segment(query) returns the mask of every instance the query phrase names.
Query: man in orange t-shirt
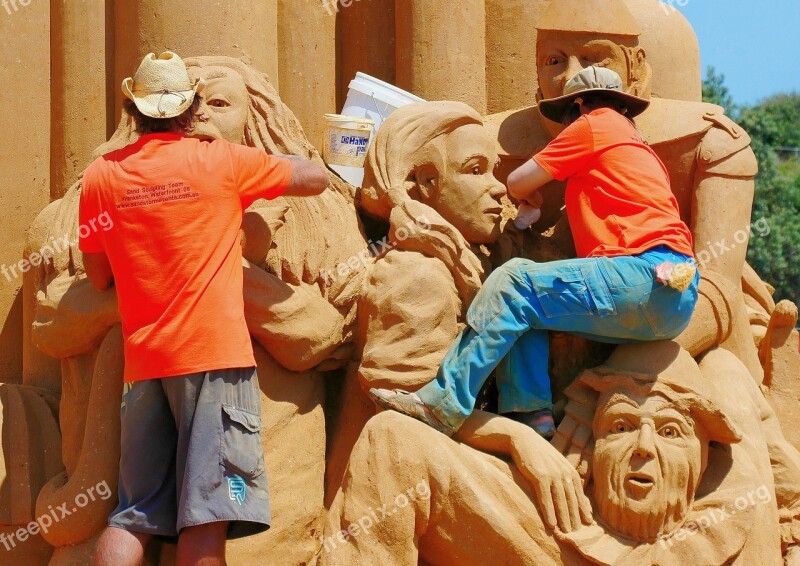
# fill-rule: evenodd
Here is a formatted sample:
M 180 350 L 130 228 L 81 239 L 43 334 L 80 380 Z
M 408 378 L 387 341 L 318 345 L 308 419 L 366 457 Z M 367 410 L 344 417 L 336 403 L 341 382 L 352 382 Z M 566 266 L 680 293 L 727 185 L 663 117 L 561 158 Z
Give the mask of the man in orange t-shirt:
M 203 118 L 202 82 L 191 83 L 185 65 L 177 55 L 167 52 L 158 57 L 148 54 L 135 76 L 123 82 L 127 110 L 134 115 L 141 138 L 133 144 L 97 159 L 84 173 L 80 207 L 80 245 L 88 278 L 99 290 L 115 285 L 123 328 L 126 390 L 122 400 L 119 502 L 98 544 L 93 563 L 113 566 L 141 563 L 150 536 L 178 536 L 178 564 L 224 564 L 225 539 L 251 535 L 269 529 L 270 511 L 262 449 L 260 397 L 251 342 L 244 316 L 242 256 L 240 234 L 244 210 L 258 199 L 319 194 L 330 184 L 326 171 L 306 160 L 275 157 L 258 150 L 221 141 L 189 138 L 194 120 Z M 100 231 L 92 228 L 102 214 L 110 218 L 111 229 Z
M 650 102 L 623 92 L 620 76 L 610 69 L 589 66 L 566 84 L 564 96 L 541 102 L 540 109 L 546 117 L 571 124 L 539 154 L 508 177 L 509 193 L 523 202 L 520 217 L 537 210 L 543 201 L 537 190 L 554 179 L 567 180 L 566 198 L 567 212 L 579 259 L 545 263 L 516 258 L 493 272 L 469 307 L 466 327 L 448 351 L 435 380 L 415 393 L 372 389 L 371 394 L 379 405 L 411 415 L 450 435 L 472 414 L 477 396 L 493 370 L 497 369 L 500 413 L 527 424 L 547 439 L 555 433 L 548 366 L 549 347 L 548 330 L 566 331 L 602 342 L 621 343 L 675 338 L 687 327 L 696 303 L 699 278 L 694 264 L 691 232 L 681 220 L 666 169 L 654 152 L 646 145 L 630 119 L 644 111 Z

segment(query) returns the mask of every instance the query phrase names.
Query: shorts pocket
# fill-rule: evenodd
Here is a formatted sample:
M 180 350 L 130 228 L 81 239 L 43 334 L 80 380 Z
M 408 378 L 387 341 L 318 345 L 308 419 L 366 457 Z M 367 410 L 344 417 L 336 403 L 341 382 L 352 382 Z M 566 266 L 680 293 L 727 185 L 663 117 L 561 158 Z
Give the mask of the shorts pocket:
M 602 275 L 596 262 L 584 262 L 574 265 L 564 265 L 551 269 L 542 269 L 530 273 L 531 283 L 544 313 L 549 318 L 580 315 L 587 316 L 608 316 L 616 314 L 616 307 L 605 279 Z
M 261 429 L 261 419 L 259 415 L 228 404 L 222 404 L 222 418 L 223 422 L 220 455 L 220 460 L 226 475 L 240 475 L 245 479 L 253 479 L 264 473 L 264 459 L 260 433 Z

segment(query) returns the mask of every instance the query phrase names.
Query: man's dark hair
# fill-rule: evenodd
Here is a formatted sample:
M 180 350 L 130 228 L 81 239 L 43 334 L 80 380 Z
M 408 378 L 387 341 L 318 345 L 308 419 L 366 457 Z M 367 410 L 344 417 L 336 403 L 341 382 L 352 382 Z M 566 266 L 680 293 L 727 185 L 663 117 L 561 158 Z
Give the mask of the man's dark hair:
M 583 107 L 589 111 L 592 111 L 601 108 L 610 108 L 625 116 L 628 111 L 625 102 L 614 95 L 600 92 L 601 93 L 590 93 L 582 97 L 583 99 Z M 563 123 L 567 125 L 571 124 L 581 116 L 580 106 L 575 102 L 567 111 L 564 117 Z
M 171 118 L 162 119 L 149 117 L 144 114 L 138 109 L 133 101 L 129 99 L 125 99 L 123 103 L 125 110 L 134 117 L 136 125 L 136 130 L 143 135 L 154 133 L 177 132 L 189 133 L 193 130 L 197 113 L 202 103 L 202 96 L 196 95 L 190 107 L 178 116 Z

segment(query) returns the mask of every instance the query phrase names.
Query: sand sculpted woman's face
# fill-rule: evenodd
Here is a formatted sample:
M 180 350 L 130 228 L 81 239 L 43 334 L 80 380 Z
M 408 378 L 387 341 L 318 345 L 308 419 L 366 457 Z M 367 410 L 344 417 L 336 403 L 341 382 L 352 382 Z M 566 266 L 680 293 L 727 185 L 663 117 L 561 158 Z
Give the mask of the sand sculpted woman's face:
M 207 139 L 224 139 L 232 143 L 244 144 L 244 133 L 247 119 L 249 102 L 248 93 L 244 80 L 239 73 L 232 69 L 220 66 L 211 66 L 207 67 L 190 67 L 189 71 L 192 78 L 204 78 L 206 86 L 202 93 L 203 101 L 192 136 Z
M 438 180 L 438 184 L 425 201 L 463 234 L 467 240 L 473 243 L 492 243 L 500 236 L 502 206 L 500 200 L 507 190 L 494 176 L 494 169 L 498 161 L 498 157 L 491 139 L 484 127 L 480 125 L 474 124 L 461 127 L 448 135 L 443 143 L 446 157 L 445 170 Z

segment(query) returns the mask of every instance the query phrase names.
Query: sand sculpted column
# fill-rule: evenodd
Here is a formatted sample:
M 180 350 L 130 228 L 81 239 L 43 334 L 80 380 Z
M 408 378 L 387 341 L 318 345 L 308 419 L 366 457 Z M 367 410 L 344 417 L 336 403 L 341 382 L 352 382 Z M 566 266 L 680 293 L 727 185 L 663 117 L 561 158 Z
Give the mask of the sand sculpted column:
M 3 61 L 0 65 L 0 81 L 5 86 L 0 91 L 0 131 L 2 135 L 0 146 L 0 205 L 3 211 L 0 222 L 0 264 L 4 269 L 0 275 L 0 382 L 20 382 L 22 375 L 22 341 L 23 331 L 21 286 L 23 278 L 19 267 L 29 271 L 30 265 L 21 264 L 26 231 L 35 217 L 50 201 L 50 2 L 34 2 L 23 5 L 19 2 L 0 8 L 0 43 L 3 47 Z
M 679 10 L 667 3 L 656 0 L 624 0 L 631 12 L 642 27 L 641 44 L 647 55 L 647 59 L 653 70 L 652 92 L 655 97 L 696 102 L 702 101 L 702 81 L 699 45 L 697 37 L 689 22 Z
M 62 197 L 70 185 L 76 181 L 83 170 L 91 162 L 93 150 L 106 140 L 107 117 L 106 106 L 106 0 L 60 0 L 51 3 L 51 34 L 52 71 L 51 75 L 52 113 L 51 198 L 56 199 Z
M 116 102 L 116 115 L 119 115 L 122 95 L 118 87 L 124 78 L 134 73 L 142 58 L 149 52 L 159 53 L 168 50 L 176 51 L 183 57 L 199 55 L 225 55 L 239 59 L 268 74 L 275 83 L 278 75 L 277 16 L 277 0 L 231 0 L 212 4 L 197 1 L 175 2 L 168 0 L 127 0 L 115 3 L 115 68 L 114 79 Z
M 310 142 L 320 148 L 323 140 L 323 114 L 336 112 L 336 12 L 318 0 L 279 0 L 278 22 L 279 76 L 279 90 L 281 98 L 293 111 L 301 123 Z
M 395 24 L 395 6 L 392 0 L 378 1 L 357 1 L 346 8 L 340 7 L 337 17 L 337 47 L 339 51 L 338 101 L 337 108 L 341 108 L 346 99 L 350 82 L 359 71 L 393 84 L 396 82 L 396 47 Z
M 448 100 L 465 102 L 482 114 L 486 114 L 486 13 L 484 0 L 466 0 L 456 3 L 447 3 L 436 0 L 397 0 L 396 7 L 397 37 L 397 86 L 428 100 Z
M 546 4 L 545 0 L 486 0 L 486 69 L 487 109 L 488 113 L 496 113 L 533 104 L 538 86 L 536 62 L 536 24 L 543 9 Z

